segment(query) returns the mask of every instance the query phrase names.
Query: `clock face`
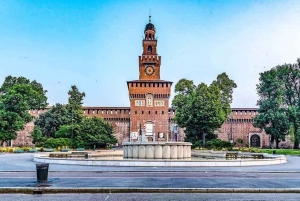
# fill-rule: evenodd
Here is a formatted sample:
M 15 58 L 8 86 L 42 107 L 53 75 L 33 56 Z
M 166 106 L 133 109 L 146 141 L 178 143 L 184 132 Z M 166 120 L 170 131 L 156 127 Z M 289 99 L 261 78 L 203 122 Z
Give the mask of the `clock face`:
M 147 66 L 145 69 L 145 73 L 148 75 L 153 75 L 155 71 L 154 67 L 152 66 Z

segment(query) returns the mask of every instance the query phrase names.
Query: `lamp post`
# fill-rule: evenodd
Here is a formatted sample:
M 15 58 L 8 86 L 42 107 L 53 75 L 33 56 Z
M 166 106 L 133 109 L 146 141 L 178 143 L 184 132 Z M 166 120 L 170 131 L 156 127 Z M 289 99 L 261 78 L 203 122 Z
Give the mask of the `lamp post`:
M 233 143 L 233 127 L 232 129 L 233 123 L 233 114 L 231 111 L 230 120 L 230 139 L 231 149 L 232 151 Z
M 71 150 L 73 147 L 73 111 L 72 109 L 72 114 L 71 112 L 72 116 L 71 114 L 72 121 L 71 130 L 72 128 L 71 137 Z

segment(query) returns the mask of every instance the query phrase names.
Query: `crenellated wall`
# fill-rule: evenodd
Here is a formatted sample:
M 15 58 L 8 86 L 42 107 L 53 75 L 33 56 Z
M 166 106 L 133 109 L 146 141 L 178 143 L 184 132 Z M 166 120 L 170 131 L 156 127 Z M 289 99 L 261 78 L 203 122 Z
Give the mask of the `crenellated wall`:
M 216 133 L 219 139 L 229 141 L 232 139 L 236 144 L 236 146 L 248 146 L 252 143 L 250 143 L 251 136 L 257 134 L 260 138 L 260 147 L 269 147 L 269 136 L 265 134 L 265 132 L 257 128 L 253 127 L 253 119 L 257 113 L 257 108 L 232 108 L 232 112 L 228 119 Z M 104 119 L 104 121 L 109 122 L 113 126 L 115 131 L 115 135 L 120 145 L 124 141 L 129 141 L 131 120 L 130 119 L 130 107 L 88 107 L 84 106 L 83 111 L 84 115 L 91 117 L 96 116 Z M 169 108 L 168 113 L 169 130 L 168 141 L 184 141 L 185 134 L 184 133 L 184 129 L 177 127 L 174 121 L 175 113 L 175 109 Z M 33 129 L 34 124 L 31 122 L 26 125 L 24 131 L 19 131 L 17 139 L 13 141 L 13 146 L 21 146 L 25 145 L 28 146 L 33 145 L 31 140 L 30 133 Z M 30 110 L 29 112 L 32 116 L 37 117 L 51 108 L 52 107 L 47 107 L 46 109 L 37 111 L 38 110 Z M 292 146 L 288 135 L 286 141 L 279 144 L 287 148 Z

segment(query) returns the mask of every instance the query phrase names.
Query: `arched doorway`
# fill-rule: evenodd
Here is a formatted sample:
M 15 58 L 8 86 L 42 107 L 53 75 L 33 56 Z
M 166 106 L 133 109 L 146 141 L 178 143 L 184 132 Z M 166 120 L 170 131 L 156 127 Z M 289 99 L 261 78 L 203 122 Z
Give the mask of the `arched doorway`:
M 260 144 L 261 139 L 260 141 L 260 136 L 256 134 L 253 134 L 250 139 L 250 146 L 253 147 L 261 147 L 261 142 Z

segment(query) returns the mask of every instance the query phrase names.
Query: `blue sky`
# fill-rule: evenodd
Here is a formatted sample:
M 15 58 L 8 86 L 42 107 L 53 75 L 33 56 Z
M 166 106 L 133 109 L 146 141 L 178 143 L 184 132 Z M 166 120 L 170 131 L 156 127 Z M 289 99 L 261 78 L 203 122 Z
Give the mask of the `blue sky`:
M 237 83 L 238 87 L 234 92 L 232 107 L 256 107 L 257 96 L 255 91 L 260 73 L 279 64 L 295 62 L 300 55 L 300 2 L 296 0 L 263 1 L 259 0 L 213 1 L 207 0 L 199 1 L 141 1 L 59 0 L 1 0 L 0 8 L 0 84 L 7 75 L 22 76 L 39 81 L 47 91 L 49 105 L 56 103 L 66 103 L 68 97 L 67 92 L 73 84 L 86 93 L 84 105 L 89 106 L 129 106 L 129 101 L 126 81 L 138 79 L 138 57 L 142 52 L 142 38 L 144 28 L 148 21 L 149 9 L 151 9 L 152 21 L 156 28 L 158 40 L 158 54 L 162 56 L 161 79 L 173 81 L 175 85 L 178 80 L 182 78 L 192 79 L 197 84 L 203 82 L 210 84 L 220 73 L 225 72 Z

